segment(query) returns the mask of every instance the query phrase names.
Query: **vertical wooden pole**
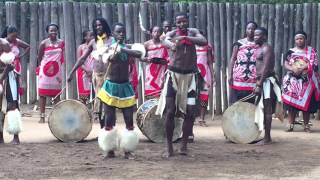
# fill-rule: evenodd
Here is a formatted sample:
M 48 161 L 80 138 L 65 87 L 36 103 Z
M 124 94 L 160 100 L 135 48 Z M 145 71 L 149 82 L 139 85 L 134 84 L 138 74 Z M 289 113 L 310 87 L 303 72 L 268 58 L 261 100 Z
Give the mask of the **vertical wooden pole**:
M 213 10 L 214 16 L 213 14 L 214 22 L 214 39 L 215 55 L 216 59 L 215 64 L 215 68 L 216 92 L 216 114 L 218 115 L 222 114 L 222 108 L 221 89 L 221 65 L 221 53 L 220 30 L 220 26 L 219 15 L 220 17 L 219 10 L 219 4 L 215 3 L 213 3 Z
M 17 27 L 17 12 L 18 6 L 16 2 L 14 2 L 8 1 L 10 2 L 5 2 L 6 14 L 6 24 L 9 25 Z
M 102 13 L 102 17 L 106 19 L 108 24 L 110 27 L 110 29 L 113 23 L 113 7 L 111 3 L 103 3 L 101 6 Z
M 65 58 L 66 68 L 67 72 L 70 72 L 75 62 L 76 52 L 75 42 L 74 19 L 73 6 L 72 2 L 65 2 L 67 1 L 63 2 L 64 25 L 65 29 Z M 67 93 L 67 98 L 76 98 L 76 82 L 74 77 L 73 79 L 69 84 L 68 82 Z
M 134 26 L 133 19 L 133 8 L 132 3 L 126 3 L 125 5 L 124 3 L 125 14 L 125 18 L 126 34 L 126 39 L 131 43 L 135 42 L 134 41 L 134 31 L 133 24 Z
M 283 41 L 283 8 L 282 4 L 276 4 L 276 20 L 275 25 L 276 29 L 275 30 L 275 47 L 274 45 L 275 53 L 275 60 L 276 58 L 275 69 L 276 73 L 281 80 L 282 75 L 281 58 L 281 54 L 284 42 Z
M 93 30 L 91 26 L 92 21 L 96 18 L 96 8 L 94 3 L 87 3 L 88 13 L 88 21 L 89 29 L 92 30 Z
M 223 112 L 228 106 L 227 87 L 227 83 L 226 79 L 227 79 L 226 71 L 227 57 L 226 44 L 227 40 L 226 31 L 227 30 L 226 27 L 227 22 L 226 21 L 226 13 L 225 4 L 221 3 L 219 5 L 219 9 L 220 27 L 220 35 L 221 57 L 220 55 L 221 61 L 221 80 L 222 86 L 223 110 L 222 108 Z
M 86 30 L 88 29 L 93 30 L 91 26 L 91 23 L 93 22 L 89 22 L 88 17 L 88 3 L 84 2 L 80 2 L 80 6 L 81 22 L 81 28 L 82 30 Z
M 241 2 L 240 6 L 241 10 L 241 30 L 240 37 L 242 38 L 244 36 L 246 28 L 247 18 L 247 8 L 246 4 L 242 4 Z
M 38 23 L 38 7 L 39 7 L 37 2 L 31 2 L 30 5 L 30 52 L 29 74 L 29 103 L 32 104 L 36 102 L 37 95 L 36 84 L 36 76 L 35 72 L 37 65 L 38 36 L 38 28 L 39 30 Z
M 269 11 L 268 27 L 268 43 L 272 45 L 274 48 L 275 27 L 275 23 L 274 25 L 275 19 L 275 5 L 271 4 L 270 4 L 268 9 Z
M 29 9 L 29 3 L 25 2 L 21 2 L 20 7 L 20 38 L 25 41 L 28 42 L 30 41 L 29 23 L 26 14 L 30 14 Z M 25 88 L 25 92 L 21 98 L 21 102 L 22 104 L 26 104 L 27 102 L 27 89 L 29 89 L 29 85 L 27 82 L 27 75 L 29 58 L 26 56 L 24 56 L 21 60 L 22 68 L 22 72 L 21 76 L 23 84 L 23 85 Z
M 196 18 L 196 4 L 194 2 L 190 2 L 189 5 L 189 26 L 191 27 L 195 27 L 196 25 L 195 26 Z M 210 23 L 209 20 L 208 23 Z

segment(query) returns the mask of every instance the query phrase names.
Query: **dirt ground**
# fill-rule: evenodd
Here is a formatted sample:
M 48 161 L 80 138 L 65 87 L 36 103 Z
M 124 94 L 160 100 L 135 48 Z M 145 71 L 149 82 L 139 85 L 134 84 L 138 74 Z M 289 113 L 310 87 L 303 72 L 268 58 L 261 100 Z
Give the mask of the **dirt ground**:
M 177 156 L 170 159 L 162 159 L 161 155 L 165 149 L 164 144 L 155 144 L 148 141 L 144 136 L 140 134 L 140 143 L 136 152 L 137 159 L 133 160 L 125 160 L 119 151 L 116 158 L 102 161 L 103 155 L 97 144 L 96 138 L 99 127 L 96 123 L 86 142 L 80 143 L 62 143 L 56 140 L 51 133 L 47 124 L 38 124 L 39 113 L 32 111 L 32 106 L 25 106 L 22 111 L 31 113 L 33 117 L 24 117 L 24 130 L 21 134 L 21 145 L 13 145 L 9 144 L 12 137 L 5 133 L 5 144 L 0 144 L 0 179 L 130 179 L 222 179 L 318 179 L 320 175 L 320 121 L 313 120 L 313 133 L 302 132 L 302 126 L 297 127 L 296 132 L 290 133 L 284 132 L 284 125 L 278 121 L 274 121 L 272 129 L 273 144 L 265 146 L 233 144 L 225 140 L 220 124 L 221 120 L 217 116 L 215 121 L 208 120 L 209 127 L 195 126 L 195 143 L 189 145 L 191 156 Z M 119 124 L 123 128 L 122 116 L 118 114 Z M 175 144 L 177 150 L 180 144 Z

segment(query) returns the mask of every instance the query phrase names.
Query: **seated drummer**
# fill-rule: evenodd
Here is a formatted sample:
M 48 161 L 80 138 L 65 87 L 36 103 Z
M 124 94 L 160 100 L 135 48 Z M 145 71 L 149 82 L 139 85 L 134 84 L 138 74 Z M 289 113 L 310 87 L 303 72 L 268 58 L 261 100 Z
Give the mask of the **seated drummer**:
M 167 64 L 169 61 L 169 55 L 167 47 L 164 44 L 162 40 L 160 40 L 160 36 L 161 36 L 163 32 L 162 28 L 158 26 L 154 26 L 151 30 L 151 33 L 152 39 L 144 43 L 145 48 L 147 52 L 147 57 L 143 59 L 147 64 L 145 67 L 146 78 L 145 83 L 145 95 L 147 98 L 150 97 L 159 97 L 162 87 L 164 79 L 164 76 L 167 69 Z
M 116 108 L 122 109 L 124 120 L 127 128 L 121 133 L 120 142 L 120 148 L 124 150 L 126 159 L 133 158 L 133 154 L 131 153 L 137 145 L 138 141 L 138 135 L 134 132 L 133 117 L 133 108 L 136 104 L 135 95 L 131 84 L 129 81 L 129 64 L 128 57 L 130 56 L 140 58 L 141 56 L 141 52 L 134 50 L 128 49 L 128 46 L 124 43 L 125 39 L 125 26 L 121 23 L 115 23 L 112 28 L 112 33 L 113 37 L 111 46 L 116 50 L 120 47 L 120 50 L 110 56 L 107 63 L 107 70 L 106 79 L 102 87 L 96 96 L 103 102 L 105 117 L 105 125 L 103 130 L 102 128 L 98 138 L 99 145 L 101 149 L 108 153 L 106 157 L 115 157 L 114 151 L 118 145 L 117 138 L 117 134 L 114 127 L 116 119 Z

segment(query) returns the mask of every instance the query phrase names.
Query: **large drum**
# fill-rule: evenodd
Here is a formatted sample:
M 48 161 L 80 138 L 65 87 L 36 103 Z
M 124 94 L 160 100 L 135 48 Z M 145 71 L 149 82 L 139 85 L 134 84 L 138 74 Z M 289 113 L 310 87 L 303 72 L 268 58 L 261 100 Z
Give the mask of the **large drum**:
M 138 108 L 137 113 L 137 124 L 142 133 L 151 141 L 157 143 L 162 143 L 166 141 L 165 122 L 164 118 L 162 118 L 158 115 L 154 115 L 157 108 L 158 103 L 158 99 L 151 99 L 147 101 L 146 101 Z M 173 141 L 176 141 L 181 135 L 182 129 L 183 119 L 179 118 L 175 118 L 175 127 L 173 137 Z
M 77 142 L 82 140 L 86 138 L 89 134 L 92 128 L 91 114 L 85 105 L 80 102 L 76 100 L 64 100 L 55 105 L 52 111 L 49 115 L 48 120 L 49 127 L 53 135 L 59 140 L 66 142 Z
M 229 140 L 235 143 L 239 143 L 243 144 L 250 143 L 254 141 L 259 137 L 261 132 L 259 130 L 257 125 L 256 125 L 254 121 L 255 117 L 255 112 L 256 106 L 253 104 L 246 102 L 244 102 L 238 101 L 231 106 L 224 112 L 222 122 L 222 128 L 225 135 Z

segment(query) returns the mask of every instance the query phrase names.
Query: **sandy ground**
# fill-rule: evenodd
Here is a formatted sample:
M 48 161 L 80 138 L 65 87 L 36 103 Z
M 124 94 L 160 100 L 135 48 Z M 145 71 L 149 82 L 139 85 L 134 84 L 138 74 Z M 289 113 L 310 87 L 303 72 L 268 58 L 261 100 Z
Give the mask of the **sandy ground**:
M 137 159 L 133 160 L 125 160 L 121 152 L 117 152 L 115 159 L 102 160 L 103 154 L 100 150 L 95 139 L 99 129 L 98 124 L 94 124 L 93 129 L 85 143 L 62 143 L 56 140 L 50 131 L 47 124 L 38 124 L 39 114 L 32 112 L 32 106 L 23 107 L 23 111 L 31 113 L 32 117 L 24 118 L 24 130 L 21 134 L 21 145 L 13 145 L 9 144 L 12 137 L 5 133 L 5 144 L 0 144 L 0 179 L 130 179 L 236 179 L 318 179 L 320 175 L 320 122 L 313 119 L 313 133 L 304 133 L 301 126 L 296 128 L 296 132 L 290 133 L 284 132 L 284 125 L 278 121 L 274 121 L 272 130 L 273 144 L 265 146 L 234 144 L 226 141 L 220 125 L 221 121 L 218 116 L 215 121 L 208 121 L 209 127 L 195 126 L 195 143 L 189 144 L 191 156 L 177 156 L 168 160 L 161 157 L 165 148 L 164 144 L 156 144 L 149 142 L 140 132 L 140 143 L 136 152 Z M 122 116 L 118 116 L 120 128 L 123 128 Z M 175 144 L 177 150 L 180 144 Z

